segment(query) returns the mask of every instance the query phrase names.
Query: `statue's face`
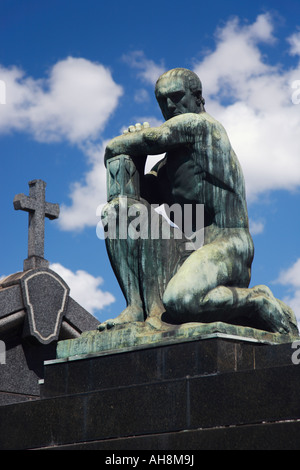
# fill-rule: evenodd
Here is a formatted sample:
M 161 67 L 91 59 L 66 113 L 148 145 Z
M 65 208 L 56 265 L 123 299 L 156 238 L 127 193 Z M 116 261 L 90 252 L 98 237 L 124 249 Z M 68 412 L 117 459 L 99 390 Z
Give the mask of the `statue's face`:
M 186 113 L 199 113 L 200 110 L 197 98 L 191 91 L 188 84 L 188 81 L 181 77 L 160 78 L 156 91 L 156 97 L 164 117 L 167 120 L 175 116 Z

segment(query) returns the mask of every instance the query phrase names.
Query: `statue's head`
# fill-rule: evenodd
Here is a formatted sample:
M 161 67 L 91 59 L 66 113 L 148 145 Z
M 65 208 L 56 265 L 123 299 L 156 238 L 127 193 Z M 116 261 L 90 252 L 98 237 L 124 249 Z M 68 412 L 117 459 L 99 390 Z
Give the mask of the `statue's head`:
M 161 75 L 156 82 L 155 90 L 155 94 L 163 115 L 166 120 L 167 120 L 177 115 L 187 113 L 199 113 L 205 111 L 204 106 L 205 101 L 202 96 L 202 85 L 198 76 L 193 72 L 187 69 L 181 68 L 175 68 Z

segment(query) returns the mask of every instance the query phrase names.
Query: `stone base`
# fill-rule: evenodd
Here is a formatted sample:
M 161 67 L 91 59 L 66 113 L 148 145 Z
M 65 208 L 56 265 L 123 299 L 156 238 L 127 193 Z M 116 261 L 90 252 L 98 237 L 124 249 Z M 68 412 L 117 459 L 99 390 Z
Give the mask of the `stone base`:
M 180 455 L 194 450 L 261 450 L 300 449 L 300 409 L 299 405 L 300 367 L 292 363 L 292 356 L 295 351 L 289 343 L 273 345 L 247 338 L 241 339 L 225 336 L 173 343 L 151 347 L 143 346 L 131 351 L 127 350 L 68 357 L 45 362 L 44 382 L 41 388 L 41 399 L 0 407 L 0 449 L 37 449 L 100 450 L 107 451 L 126 450 L 175 451 Z
M 290 343 L 299 338 L 291 335 L 284 335 L 277 333 L 272 333 L 252 328 L 232 325 L 219 322 L 202 324 L 200 323 L 188 323 L 176 326 L 171 326 L 164 331 L 156 329 L 146 322 L 138 322 L 122 325 L 117 325 L 110 329 L 102 331 L 95 330 L 85 332 L 78 338 L 59 342 L 57 348 L 57 359 L 81 355 L 127 350 L 143 347 L 155 347 L 161 345 L 169 345 L 189 341 L 193 341 L 226 335 L 226 337 L 232 337 L 236 339 L 248 340 L 256 342 L 261 342 L 269 344 L 275 344 Z

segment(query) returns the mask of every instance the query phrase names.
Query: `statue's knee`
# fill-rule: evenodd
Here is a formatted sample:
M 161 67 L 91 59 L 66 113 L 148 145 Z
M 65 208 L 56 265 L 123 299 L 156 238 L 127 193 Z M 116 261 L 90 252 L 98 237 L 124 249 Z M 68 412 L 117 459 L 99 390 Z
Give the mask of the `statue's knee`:
M 122 240 L 127 239 L 131 239 L 135 240 L 139 238 L 148 238 L 148 218 L 149 210 L 147 205 L 137 200 L 125 197 L 118 197 L 107 203 L 103 208 L 101 212 L 101 220 L 106 238 L 113 239 L 119 238 Z
M 149 210 L 148 206 L 144 203 L 140 201 L 133 199 L 125 197 L 118 197 L 107 203 L 102 209 L 101 213 L 101 217 L 104 218 L 115 216 L 115 217 L 120 216 L 133 217 L 139 214 L 148 214 Z

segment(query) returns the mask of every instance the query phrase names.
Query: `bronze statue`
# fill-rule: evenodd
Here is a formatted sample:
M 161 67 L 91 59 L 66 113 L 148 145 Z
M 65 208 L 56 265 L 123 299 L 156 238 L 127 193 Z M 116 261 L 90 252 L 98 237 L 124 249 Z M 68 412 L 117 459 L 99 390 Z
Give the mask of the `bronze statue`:
M 292 310 L 282 302 L 276 299 L 267 286 L 249 287 L 254 250 L 249 228 L 244 179 L 241 167 L 223 126 L 205 111 L 201 81 L 194 72 L 181 68 L 177 68 L 164 73 L 156 83 L 155 94 L 165 120 L 161 126 L 152 128 L 147 125 L 130 126 L 126 133 L 110 141 L 105 152 L 108 180 L 108 203 L 103 210 L 103 221 L 106 231 L 110 220 L 116 220 L 116 233 L 114 237 L 107 233 L 106 244 L 111 263 L 127 302 L 127 307 L 116 319 L 107 321 L 100 326 L 99 330 L 130 322 L 145 322 L 161 330 L 168 330 L 171 326 L 191 322 L 209 323 L 221 322 L 283 334 L 297 334 L 297 323 Z M 124 229 L 124 221 L 120 224 L 120 215 L 123 209 L 127 215 L 126 229 L 136 215 L 139 223 L 140 237 L 121 234 Z M 144 169 L 147 156 L 162 154 L 166 156 L 145 175 Z M 163 203 L 173 225 L 155 211 L 154 207 Z M 197 221 L 198 207 L 204 207 L 201 227 Z M 177 207 L 180 216 L 176 221 L 170 207 Z M 189 217 L 185 217 L 186 208 L 190 210 Z M 202 247 L 198 242 L 203 239 Z

